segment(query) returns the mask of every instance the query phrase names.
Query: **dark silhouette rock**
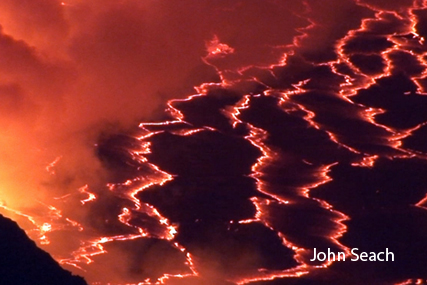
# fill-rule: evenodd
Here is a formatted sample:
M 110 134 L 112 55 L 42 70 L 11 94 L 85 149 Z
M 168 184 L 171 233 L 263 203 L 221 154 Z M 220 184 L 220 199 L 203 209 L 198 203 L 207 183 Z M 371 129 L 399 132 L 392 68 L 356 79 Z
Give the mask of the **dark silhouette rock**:
M 61 268 L 57 262 L 46 252 L 37 247 L 35 243 L 29 239 L 23 230 L 19 228 L 17 224 L 11 220 L 0 215 L 0 284 L 5 285 L 81 285 L 87 285 L 84 279 L 78 276 L 74 276 L 69 272 Z

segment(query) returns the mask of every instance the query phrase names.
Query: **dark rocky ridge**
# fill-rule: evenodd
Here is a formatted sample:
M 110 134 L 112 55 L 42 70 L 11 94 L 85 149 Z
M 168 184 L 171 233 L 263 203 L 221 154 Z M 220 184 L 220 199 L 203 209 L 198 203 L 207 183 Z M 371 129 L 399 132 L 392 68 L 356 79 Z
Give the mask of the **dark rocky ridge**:
M 59 265 L 49 254 L 37 247 L 33 241 L 29 239 L 23 230 L 19 228 L 17 224 L 11 220 L 0 215 L 0 284 L 5 285 L 81 285 L 88 285 L 82 277 L 74 276 L 69 272 L 61 268 Z

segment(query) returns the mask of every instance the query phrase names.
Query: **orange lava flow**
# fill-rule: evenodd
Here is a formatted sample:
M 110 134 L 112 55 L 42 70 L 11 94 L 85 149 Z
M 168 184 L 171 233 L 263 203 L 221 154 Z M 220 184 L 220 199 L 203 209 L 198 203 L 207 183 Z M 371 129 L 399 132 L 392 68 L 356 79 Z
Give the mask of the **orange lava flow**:
M 351 98 L 361 90 L 369 88 L 381 79 L 392 75 L 394 66 L 390 56 L 394 53 L 407 50 L 408 43 L 401 41 L 399 37 L 405 34 L 412 34 L 415 43 L 422 44 L 425 40 L 420 38 L 415 30 L 416 18 L 411 11 L 421 7 L 415 6 L 408 10 L 405 18 L 392 12 L 376 11 L 375 18 L 362 20 L 360 28 L 350 31 L 336 43 L 337 60 L 318 64 L 318 66 L 328 66 L 332 72 L 345 79 L 343 84 L 333 87 L 339 90 L 332 95 L 358 110 L 358 119 L 384 130 L 388 135 L 382 144 L 401 152 L 391 157 L 409 158 L 414 156 L 423 157 L 420 153 L 402 148 L 402 141 L 425 124 L 420 124 L 408 129 L 396 129 L 377 122 L 376 117 L 387 110 L 356 104 Z M 304 79 L 293 85 L 292 89 L 285 90 L 269 89 L 258 95 L 245 95 L 237 104 L 222 111 L 234 128 L 243 124 L 250 134 L 243 137 L 262 153 L 252 168 L 251 176 L 256 182 L 257 190 L 268 198 L 253 197 L 250 199 L 256 210 L 255 216 L 238 222 L 242 224 L 260 223 L 277 233 L 285 247 L 292 249 L 295 253 L 294 258 L 300 265 L 286 270 L 274 270 L 262 269 L 243 277 L 241 276 L 227 280 L 236 284 L 246 284 L 258 281 L 290 277 L 300 277 L 313 271 L 328 268 L 333 262 L 325 262 L 320 265 L 310 265 L 304 262 L 304 255 L 307 255 L 309 249 L 288 241 L 286 235 L 277 230 L 268 221 L 269 206 L 275 204 L 285 207 L 293 203 L 299 203 L 292 197 L 286 197 L 269 192 L 268 184 L 263 177 L 266 168 L 281 159 L 281 151 L 267 144 L 268 132 L 240 119 L 240 114 L 246 109 L 250 108 L 251 99 L 260 96 L 277 96 L 279 100 L 279 107 L 285 112 L 296 110 L 304 112 L 303 119 L 312 127 L 327 134 L 330 140 L 339 146 L 360 157 L 360 161 L 354 161 L 351 165 L 355 167 L 365 167 L 372 168 L 381 154 L 362 151 L 349 143 L 341 141 L 340 135 L 326 125 L 318 121 L 316 111 L 294 100 L 309 91 L 310 79 Z M 138 200 L 135 195 L 153 185 L 162 185 L 167 182 L 173 180 L 173 176 L 161 170 L 156 166 L 148 162 L 144 155 L 150 153 L 150 144 L 145 140 L 163 131 L 148 131 L 149 126 L 165 126 L 184 123 L 187 127 L 172 131 L 175 135 L 190 136 L 203 131 L 219 131 L 208 126 L 195 128 L 185 121 L 185 115 L 173 105 L 174 101 L 184 103 L 207 94 L 208 89 L 215 87 L 231 87 L 239 81 L 225 80 L 221 71 L 217 69 L 223 83 L 205 84 L 195 89 L 200 93 L 183 99 L 170 100 L 166 111 L 172 116 L 173 120 L 155 123 L 140 123 L 141 135 L 137 137 L 141 144 L 141 150 L 129 150 L 133 158 L 140 163 L 147 163 L 156 175 L 152 177 L 129 180 L 121 184 L 109 185 L 110 190 L 120 196 L 125 197 L 133 202 L 134 208 L 124 208 L 118 218 L 124 224 L 131 227 L 132 212 L 142 212 L 158 220 L 164 227 L 164 232 L 154 237 L 170 241 L 177 248 L 186 255 L 191 274 L 165 275 L 157 280 L 156 284 L 167 284 L 170 279 L 200 276 L 192 260 L 191 253 L 173 240 L 180 226 L 171 224 L 168 219 L 152 206 Z M 386 64 L 382 72 L 375 74 L 366 74 L 352 63 L 351 56 L 345 49 L 347 43 L 360 35 L 370 31 L 370 26 L 391 15 L 407 22 L 407 29 L 401 34 L 393 33 L 385 37 L 394 44 L 379 54 Z M 325 201 L 310 197 L 311 190 L 332 180 L 328 173 L 338 162 L 327 165 L 318 166 L 316 182 L 300 187 L 297 192 L 300 199 L 314 201 L 322 208 L 332 212 L 337 218 L 332 221 L 337 225 L 335 230 L 327 238 L 350 257 L 350 250 L 338 241 L 346 231 L 345 221 L 351 219 L 346 214 L 335 210 L 333 206 Z M 145 237 L 153 237 L 151 233 L 137 226 L 140 235 L 135 236 L 103 238 L 93 241 L 91 247 L 98 250 L 94 252 L 78 252 L 76 259 L 84 259 L 90 263 L 90 256 L 104 252 L 102 244 L 109 241 Z M 208 45 L 208 56 L 204 59 L 209 65 L 209 60 L 215 57 L 224 57 L 235 52 L 230 46 L 221 43 L 216 36 Z M 424 53 L 420 54 L 410 51 L 412 55 L 425 65 Z M 415 82 L 426 77 L 426 71 L 411 77 Z M 344 73 L 338 69 L 343 63 L 351 70 L 352 74 Z M 303 34 L 295 39 L 293 48 L 298 49 L 298 41 L 306 35 Z M 415 205 L 425 208 L 426 197 Z M 271 65 L 271 69 L 278 66 L 286 66 L 286 59 L 279 64 Z M 416 280 L 398 284 L 420 284 L 421 280 Z M 312 20 L 310 26 L 300 31 L 307 31 L 316 25 Z M 237 74 L 241 75 L 249 68 L 242 68 Z M 138 284 L 153 284 L 148 280 Z M 283 57 L 292 56 L 293 52 Z M 307 160 L 306 164 L 313 164 Z M 251 80 L 258 81 L 257 77 Z M 94 197 L 90 196 L 85 201 Z
M 427 126 L 427 122 L 418 123 L 409 127 L 393 127 L 378 119 L 390 111 L 385 108 L 358 103 L 358 96 L 363 92 L 378 85 L 383 80 L 399 74 L 405 74 L 416 86 L 416 91 L 406 91 L 405 96 L 427 96 L 423 82 L 427 80 L 427 48 L 416 27 L 418 22 L 415 11 L 427 9 L 427 1 L 414 1 L 412 6 L 401 12 L 383 10 L 356 0 L 356 4 L 373 11 L 374 17 L 362 19 L 359 27 L 350 31 L 334 43 L 336 59 L 320 63 L 304 62 L 311 68 L 323 68 L 338 79 L 332 83 L 321 77 L 315 78 L 305 74 L 295 77 L 288 87 L 269 86 L 268 80 L 250 74 L 251 67 L 279 82 L 279 68 L 286 68 L 290 58 L 299 56 L 302 42 L 317 25 L 313 19 L 307 18 L 308 26 L 298 31 L 302 34 L 295 37 L 292 45 L 286 46 L 289 50 L 279 62 L 266 67 L 245 66 L 237 70 L 220 70 L 212 62 L 234 55 L 239 52 L 227 44 L 221 42 L 216 35 L 206 43 L 208 54 L 201 60 L 215 68 L 220 78 L 221 83 L 206 83 L 194 88 L 199 93 L 182 99 L 169 100 L 165 111 L 172 119 L 159 122 L 141 122 L 137 130 L 130 136 L 137 141 L 136 146 L 125 148 L 126 153 L 145 173 L 118 183 L 108 183 L 102 191 L 82 182 L 81 187 L 54 199 L 58 204 L 77 200 L 79 209 L 87 209 L 100 201 L 105 196 L 116 198 L 122 202 L 114 214 L 115 222 L 129 231 L 122 234 L 101 235 L 79 220 L 66 215 L 57 204 L 41 202 L 42 214 L 9 208 L 5 203 L 0 203 L 0 208 L 29 222 L 32 228 L 26 232 L 41 244 L 46 246 L 51 243 L 50 234 L 63 230 L 82 233 L 78 238 L 79 246 L 67 256 L 55 256 L 59 263 L 76 268 L 76 272 L 85 271 L 99 256 L 108 254 L 107 247 L 109 243 L 132 241 L 139 239 L 155 239 L 169 244 L 184 258 L 187 271 L 175 274 L 165 273 L 154 281 L 149 278 L 133 284 L 173 284 L 175 279 L 205 278 L 198 265 L 197 255 L 176 241 L 181 226 L 155 206 L 138 198 L 141 193 L 152 187 L 161 187 L 177 178 L 150 161 L 152 143 L 150 139 L 167 132 L 174 135 L 188 138 L 204 132 L 227 132 L 208 125 L 195 126 L 175 104 L 183 104 L 210 96 L 209 91 L 217 89 L 228 89 L 239 94 L 239 101 L 220 110 L 220 114 L 228 120 L 231 136 L 242 138 L 260 153 L 247 176 L 254 183 L 257 196 L 248 197 L 255 214 L 249 218 L 229 222 L 243 224 L 259 224 L 272 231 L 280 239 L 282 247 L 292 250 L 297 266 L 282 270 L 261 268 L 229 277 L 225 281 L 237 284 L 247 284 L 255 282 L 304 276 L 326 270 L 333 265 L 332 260 L 313 265 L 306 260 L 312 249 L 292 239 L 290 234 L 276 226 L 271 216 L 275 208 L 286 209 L 296 205 L 309 205 L 326 212 L 332 216 L 327 222 L 333 224 L 333 229 L 323 236 L 329 243 L 345 253 L 347 257 L 351 256 L 350 249 L 340 240 L 348 229 L 346 224 L 352 217 L 336 209 L 333 204 L 313 196 L 315 189 L 332 182 L 332 170 L 342 163 L 355 168 L 373 169 L 380 159 L 427 159 L 426 153 L 405 147 L 403 141 L 422 128 Z M 285 114 L 302 120 L 306 129 L 318 132 L 339 151 L 345 152 L 350 158 L 344 163 L 334 158 L 325 163 L 314 162 L 302 155 L 296 154 L 290 158 L 289 151 L 272 144 L 268 129 L 245 120 L 245 113 L 250 111 L 258 98 L 275 99 L 275 107 Z M 310 181 L 302 185 L 279 185 L 283 188 L 290 187 L 292 191 L 275 193 L 267 175 L 270 168 L 284 161 L 288 162 L 287 167 L 292 168 L 295 161 L 310 166 Z M 335 113 L 361 127 L 372 130 L 372 135 L 348 138 L 345 131 L 334 125 Z M 377 51 L 353 51 L 350 44 L 364 36 L 382 38 L 389 45 Z M 357 65 L 356 56 L 378 57 L 384 65 L 381 70 L 367 71 Z M 401 24 L 403 30 L 389 32 L 378 31 L 373 27 L 380 24 L 386 25 L 389 18 Z M 419 64 L 420 69 L 408 70 L 398 64 L 397 56 L 405 56 Z M 62 161 L 63 157 L 59 156 L 44 168 L 54 178 L 56 174 L 55 167 Z M 337 111 L 332 108 L 323 111 L 322 104 L 325 97 L 343 108 Z M 415 278 L 400 282 L 394 285 L 426 284 L 426 280 Z M 146 217 L 155 225 L 143 225 L 135 223 L 139 215 Z M 263 91 L 246 92 L 248 82 L 262 87 Z M 427 194 L 414 206 L 427 210 Z M 307 98 L 314 98 L 318 94 L 320 102 L 307 103 Z M 371 139 L 375 141 L 374 147 L 369 148 Z M 247 131 L 243 135 L 235 130 Z M 61 5 L 70 5 L 62 1 Z
M 250 96 L 245 96 L 242 100 L 226 113 L 230 119 L 232 125 L 235 127 L 239 124 L 244 124 L 250 131 L 249 135 L 245 137 L 249 141 L 262 152 L 262 156 L 259 157 L 257 163 L 252 166 L 252 172 L 251 177 L 256 180 L 257 190 L 262 193 L 268 195 L 271 199 L 261 199 L 254 196 L 251 200 L 257 210 L 253 219 L 239 221 L 239 223 L 245 223 L 260 222 L 277 233 L 282 240 L 284 246 L 290 248 L 296 252 L 294 259 L 301 264 L 297 267 L 282 271 L 274 270 L 260 269 L 258 274 L 254 274 L 243 279 L 229 280 L 238 284 L 245 284 L 258 281 L 262 281 L 273 280 L 278 278 L 297 277 L 304 275 L 315 269 L 328 267 L 333 262 L 327 262 L 318 266 L 311 266 L 303 262 L 302 256 L 307 250 L 286 240 L 286 236 L 268 223 L 264 216 L 268 213 L 268 206 L 272 203 L 276 203 L 284 207 L 293 202 L 281 196 L 269 193 L 268 186 L 263 180 L 264 169 L 270 164 L 274 164 L 275 160 L 280 159 L 278 154 L 266 145 L 264 142 L 268 135 L 266 131 L 256 127 L 239 119 L 239 115 L 243 109 L 249 108 Z M 350 252 L 349 249 L 338 242 L 338 238 L 345 232 L 346 228 L 342 222 L 350 218 L 345 215 L 337 211 L 333 210 L 331 205 L 324 201 L 317 199 L 313 199 L 319 203 L 319 206 L 329 210 L 337 214 L 340 218 L 334 221 L 340 226 L 338 230 L 329 237 L 336 244 L 349 256 Z M 327 174 L 330 167 L 336 164 L 335 163 L 319 169 L 319 182 L 299 189 L 300 196 L 309 199 L 309 190 L 332 180 Z

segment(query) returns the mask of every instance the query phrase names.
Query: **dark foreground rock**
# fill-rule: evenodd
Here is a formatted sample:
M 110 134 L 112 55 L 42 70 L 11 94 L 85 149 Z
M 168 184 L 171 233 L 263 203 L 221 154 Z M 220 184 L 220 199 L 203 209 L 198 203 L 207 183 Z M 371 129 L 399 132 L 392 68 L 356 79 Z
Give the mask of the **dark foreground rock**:
M 47 253 L 37 247 L 35 243 L 29 239 L 23 230 L 19 228 L 15 222 L 0 215 L 0 284 L 5 285 L 81 285 L 87 285 L 83 278 L 78 276 L 74 276 L 69 272 L 61 268 L 57 262 Z

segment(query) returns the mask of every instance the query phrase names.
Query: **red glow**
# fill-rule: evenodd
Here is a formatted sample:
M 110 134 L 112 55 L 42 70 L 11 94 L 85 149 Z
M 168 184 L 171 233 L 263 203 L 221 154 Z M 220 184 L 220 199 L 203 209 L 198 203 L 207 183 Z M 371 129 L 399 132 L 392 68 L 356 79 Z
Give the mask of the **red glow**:
M 399 110 L 408 122 L 389 119 L 399 106 L 390 93 L 384 100 L 380 88 L 385 80 L 400 75 L 413 84 L 401 92 L 406 99 L 427 96 L 427 51 L 422 31 L 418 31 L 417 10 L 427 11 L 427 1 L 413 1 L 411 6 L 384 1 L 357 0 L 351 3 L 364 11 L 357 25 L 351 20 L 344 33 L 335 22 L 330 37 L 313 34 L 323 27 L 312 8 L 316 1 L 303 1 L 304 9 L 292 7 L 288 14 L 304 20 L 306 27 L 292 29 L 292 42 L 272 45 L 269 39 L 263 38 L 274 62 L 259 60 L 258 48 L 250 49 L 251 30 L 244 33 L 231 24 L 222 30 L 219 23 L 229 15 L 227 11 L 245 11 L 243 2 L 220 6 L 200 4 L 200 9 L 211 12 L 213 20 L 184 22 L 180 15 L 191 16 L 190 12 L 173 10 L 176 4 L 153 1 L 133 1 L 78 3 L 82 1 L 55 2 L 49 10 L 40 10 L 41 15 L 55 14 L 63 25 L 54 30 L 50 21 L 41 22 L 42 31 L 33 32 L 12 20 L 13 4 L 0 4 L 8 12 L 0 13 L 1 35 L 0 50 L 6 59 L 13 58 L 13 64 L 0 64 L 0 70 L 5 79 L 0 82 L 1 93 L 12 115 L 0 120 L 1 126 L 19 133 L 16 137 L 5 135 L 0 140 L 6 151 L 17 148 L 0 166 L 7 175 L 0 186 L 9 189 L 0 205 L 2 212 L 17 219 L 31 237 L 48 250 L 60 263 L 97 282 L 96 270 L 121 281 L 129 269 L 115 268 L 114 261 L 140 252 L 115 251 L 115 245 L 138 240 L 150 240 L 165 242 L 184 259 L 182 268 L 162 272 L 133 284 L 174 284 L 174 280 L 203 280 L 210 278 L 199 251 L 206 244 L 190 246 L 180 242 L 179 236 L 183 227 L 166 208 L 184 196 L 181 184 L 170 190 L 177 195 L 158 198 L 170 201 L 161 207 L 140 198 L 144 191 L 165 188 L 178 180 L 178 176 L 154 163 L 156 138 L 166 135 L 190 140 L 206 133 L 222 135 L 240 139 L 259 154 L 248 166 L 246 174 L 238 174 L 254 185 L 250 197 L 245 197 L 249 214 L 234 220 L 225 219 L 227 225 L 259 225 L 273 233 L 282 247 L 291 251 L 296 265 L 288 269 L 252 268 L 226 274 L 223 281 L 240 284 L 328 273 L 336 264 L 328 261 L 313 265 L 308 260 L 315 238 L 350 255 L 350 249 L 343 240 L 352 216 L 332 201 L 316 198 L 315 191 L 334 182 L 334 169 L 344 165 L 352 169 L 373 172 L 382 160 L 411 159 L 427 160 L 427 153 L 406 146 L 407 140 L 427 126 L 426 122 L 406 110 Z M 316 236 L 302 222 L 297 225 L 307 231 L 308 241 L 299 241 L 296 234 L 277 222 L 276 212 L 291 213 L 296 206 L 322 211 L 327 228 Z M 93 147 L 97 137 L 133 126 L 137 120 L 154 118 L 162 99 L 167 106 L 159 121 L 141 122 L 136 130 L 126 135 L 124 147 L 120 146 L 118 157 L 108 153 L 105 163 Z M 257 100 L 271 99 L 275 110 L 299 126 L 286 126 L 291 130 L 283 139 L 261 124 L 254 122 L 262 116 L 275 128 L 275 117 L 264 111 L 255 112 Z M 207 82 L 194 87 L 197 93 L 184 98 L 177 87 L 203 63 L 219 82 Z M 198 110 L 198 105 L 189 111 L 181 107 L 213 98 L 219 102 L 230 100 L 225 90 L 235 95 L 236 100 L 217 107 L 218 125 L 203 121 L 204 109 Z M 427 209 L 427 198 L 415 193 L 409 205 L 420 211 Z M 301 146 L 301 140 L 316 140 L 327 145 L 332 155 L 317 153 L 316 144 Z M 14 192 L 12 180 L 24 180 L 21 173 L 29 173 L 21 189 L 31 189 L 29 197 L 22 197 L 23 190 Z M 319 45 L 319 58 L 313 59 L 310 41 Z M 426 280 L 414 278 L 396 284 L 424 284 Z M 165 19 L 183 25 L 168 30 Z M 62 246 L 64 236 L 72 237 L 69 247 Z M 258 59 L 250 65 L 246 59 L 250 53 Z M 53 38 L 64 36 L 60 43 L 50 46 Z M 137 267 L 134 274 L 150 275 Z M 300 140 L 294 139 L 306 130 L 308 134 Z M 219 184 L 231 178 L 215 177 Z M 190 148 L 204 143 L 195 139 Z M 15 201 L 27 200 L 29 205 L 21 205 Z M 24 167 L 13 167 L 28 159 Z M 101 262 L 108 259 L 112 263 L 104 266 Z M 80 20 L 84 18 L 88 18 L 87 27 Z M 16 123 L 19 116 L 25 117 L 22 122 Z M 376 210 L 388 211 L 387 205 Z M 187 35 L 194 29 L 194 39 Z M 202 52 L 192 46 L 202 46 Z M 22 99 L 24 107 L 17 109 Z M 241 22 L 242 27 L 251 23 Z M 361 215 L 369 210 L 361 209 Z

